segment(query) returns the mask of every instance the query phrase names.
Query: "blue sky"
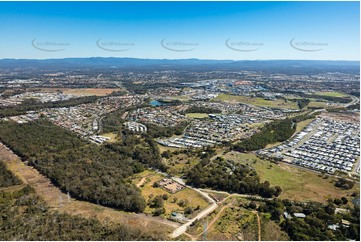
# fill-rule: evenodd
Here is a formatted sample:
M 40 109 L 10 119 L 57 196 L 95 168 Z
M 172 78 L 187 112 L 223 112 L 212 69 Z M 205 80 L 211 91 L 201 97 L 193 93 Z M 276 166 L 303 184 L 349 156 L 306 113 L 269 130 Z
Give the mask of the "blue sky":
M 38 59 L 76 57 L 124 57 L 178 59 L 187 58 L 248 60 L 261 59 L 305 59 L 328 60 L 360 60 L 360 28 L 359 24 L 360 14 L 359 2 L 0 2 L 0 58 L 33 58 Z

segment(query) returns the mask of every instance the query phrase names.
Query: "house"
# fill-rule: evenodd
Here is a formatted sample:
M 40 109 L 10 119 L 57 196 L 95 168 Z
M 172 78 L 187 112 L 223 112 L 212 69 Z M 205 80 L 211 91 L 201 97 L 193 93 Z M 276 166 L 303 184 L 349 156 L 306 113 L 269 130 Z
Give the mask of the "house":
M 332 225 L 328 225 L 328 229 L 335 230 L 337 230 L 340 226 L 337 224 L 330 224 Z
M 335 209 L 335 214 L 340 213 L 347 213 L 350 211 L 348 209 L 338 208 Z
M 290 219 L 293 217 L 291 215 L 286 212 L 284 212 L 284 216 L 286 219 Z
M 342 219 L 341 222 L 341 224 L 345 227 L 349 227 L 351 224 L 352 223 L 347 220 Z

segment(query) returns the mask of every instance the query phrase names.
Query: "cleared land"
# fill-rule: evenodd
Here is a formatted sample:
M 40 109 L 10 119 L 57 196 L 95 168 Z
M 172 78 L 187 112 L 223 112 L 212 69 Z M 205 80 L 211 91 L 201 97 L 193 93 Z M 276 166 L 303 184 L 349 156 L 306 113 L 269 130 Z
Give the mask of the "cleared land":
M 208 114 L 204 113 L 187 113 L 186 116 L 190 118 L 194 118 L 199 119 L 207 118 L 208 116 Z
M 208 204 L 200 194 L 188 188 L 186 188 L 174 194 L 168 192 L 162 188 L 158 187 L 153 187 L 154 182 L 155 183 L 166 177 L 154 171 L 146 170 L 145 171 L 137 174 L 131 177 L 130 180 L 133 184 L 137 185 L 144 179 L 146 180 L 140 185 L 141 193 L 147 202 L 156 196 L 166 194 L 168 197 L 168 199 L 164 201 L 165 214 L 162 214 L 161 217 L 168 218 L 172 212 L 179 212 L 183 213 L 186 207 L 191 207 L 195 212 L 190 216 L 192 217 L 196 215 L 196 212 L 200 211 L 206 208 Z M 158 208 L 151 208 L 148 203 L 144 213 L 148 214 L 152 214 Z M 178 205 L 180 201 L 184 201 L 186 205 L 182 206 Z M 199 210 L 195 209 L 199 206 Z
M 219 218 L 210 229 L 207 233 L 207 240 L 240 240 L 237 238 L 248 241 L 258 241 L 258 225 L 257 216 L 254 212 L 238 207 L 226 207 Z
M 105 96 L 117 91 L 122 91 L 122 89 L 114 88 L 78 88 L 74 89 L 68 88 L 43 88 L 40 90 L 47 92 L 53 92 L 60 91 L 65 94 L 81 95 L 92 96 L 92 95 L 99 96 Z
M 117 139 L 117 134 L 113 133 L 106 133 L 101 135 L 109 138 L 111 139 L 106 142 L 108 142 L 113 143 L 111 142 L 116 142 L 117 141 L 116 137 Z
M 230 152 L 224 156 L 227 159 L 235 160 L 244 163 L 249 164 L 254 167 L 260 176 L 262 181 L 268 180 L 273 187 L 277 185 L 281 187 L 283 191 L 280 196 L 280 198 L 285 199 L 287 198 L 292 200 L 303 201 L 311 201 L 326 202 L 328 198 L 335 197 L 339 198 L 343 196 L 348 197 L 354 192 L 359 192 L 358 184 L 356 184 L 352 190 L 343 190 L 334 186 L 334 184 L 337 179 L 331 176 L 326 179 L 321 178 L 319 173 L 283 163 L 275 164 L 268 161 L 257 158 L 254 154 L 245 154 L 237 152 Z
M 226 94 L 221 94 L 212 100 L 217 101 L 221 101 L 236 102 L 249 104 L 259 106 L 271 107 L 276 108 L 297 109 L 298 109 L 297 103 L 292 101 L 286 101 L 282 99 L 272 100 L 268 100 L 258 97 L 239 96 Z

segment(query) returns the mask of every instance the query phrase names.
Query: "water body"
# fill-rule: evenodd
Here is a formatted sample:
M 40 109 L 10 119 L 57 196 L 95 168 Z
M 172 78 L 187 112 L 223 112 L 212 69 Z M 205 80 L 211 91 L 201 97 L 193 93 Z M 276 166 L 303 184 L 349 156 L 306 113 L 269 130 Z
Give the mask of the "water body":
M 156 107 L 163 106 L 167 104 L 160 102 L 157 100 L 152 100 L 150 103 L 151 106 Z

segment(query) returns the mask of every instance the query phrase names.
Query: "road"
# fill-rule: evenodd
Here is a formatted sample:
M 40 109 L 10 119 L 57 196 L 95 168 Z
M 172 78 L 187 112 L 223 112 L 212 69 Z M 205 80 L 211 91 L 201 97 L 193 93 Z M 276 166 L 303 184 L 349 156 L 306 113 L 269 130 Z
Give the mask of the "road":
M 218 208 L 218 205 L 216 201 L 212 198 L 205 192 L 202 190 L 194 188 L 185 184 L 185 183 L 182 178 L 176 177 L 171 177 L 173 180 L 185 186 L 186 187 L 195 191 L 205 198 L 206 201 L 211 204 L 211 205 L 199 213 L 192 219 L 186 223 L 180 226 L 172 232 L 170 236 L 171 238 L 175 238 L 185 233 L 187 229 L 187 227 L 191 225 L 194 221 L 199 220 L 207 216 L 211 213 L 216 209 Z M 170 177 L 170 175 L 164 172 L 162 172 L 156 169 L 154 169 L 157 173 L 161 174 L 167 177 Z
M 208 207 L 202 211 L 195 217 L 188 222 L 182 225 L 173 231 L 173 232 L 170 236 L 171 238 L 175 238 L 181 235 L 186 232 L 188 226 L 190 226 L 194 221 L 199 220 L 207 216 L 215 210 L 218 206 L 216 202 L 211 198 L 209 196 L 209 199 L 212 199 L 214 203 L 213 203 Z
M 261 241 L 261 223 L 259 215 L 257 211 L 254 211 L 254 213 L 255 213 L 257 217 L 258 229 L 258 241 Z
M 344 107 L 348 107 L 352 105 L 356 104 L 360 101 L 359 98 L 356 97 L 352 95 L 348 96 L 353 100 L 351 102 L 344 105 Z
M 172 179 L 189 188 L 197 192 L 207 200 L 211 205 L 199 213 L 192 219 L 186 223 L 182 225 L 173 231 L 173 232 L 170 236 L 171 238 L 175 238 L 185 233 L 187 229 L 187 227 L 197 220 L 199 220 L 207 216 L 211 213 L 216 209 L 218 208 L 218 205 L 214 199 L 212 198 L 206 193 L 198 189 L 185 185 L 184 181 L 180 178 L 172 177 Z
M 237 196 L 238 197 L 251 198 L 255 198 L 265 200 L 271 200 L 274 198 L 268 198 L 262 197 L 258 195 L 241 194 L 237 193 L 230 193 L 222 191 L 213 190 L 209 189 L 200 189 L 201 191 L 208 192 L 223 194 L 227 195 L 229 196 L 225 198 L 218 203 L 220 203 L 224 202 L 224 200 L 228 199 L 228 198 Z

